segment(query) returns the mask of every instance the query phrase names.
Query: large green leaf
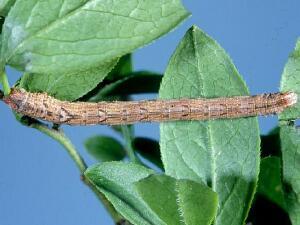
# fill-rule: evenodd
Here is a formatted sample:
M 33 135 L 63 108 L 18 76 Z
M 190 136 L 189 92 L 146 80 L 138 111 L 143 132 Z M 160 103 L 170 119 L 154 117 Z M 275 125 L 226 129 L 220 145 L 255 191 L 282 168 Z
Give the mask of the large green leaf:
M 285 196 L 286 204 L 286 208 L 288 212 L 293 225 L 300 225 L 300 131 L 293 126 L 282 125 L 280 129 L 281 144 L 282 148 L 283 172 L 283 177 Z
M 113 161 L 118 161 L 123 159 L 126 155 L 124 148 L 120 142 L 115 139 L 111 137 L 105 136 L 93 136 L 95 137 L 88 138 L 85 142 L 85 146 L 89 154 L 93 156 L 95 158 L 100 162 Z
M 197 183 L 193 181 L 185 180 L 179 180 L 163 175 L 153 175 L 136 183 L 137 190 L 142 198 L 157 215 L 168 225 L 210 225 L 214 219 L 217 212 L 217 194 L 215 193 L 209 188 L 203 184 Z
M 16 0 L 0 0 L 0 15 L 2 16 L 6 16 L 8 13 L 11 7 L 12 7 Z
M 113 1 L 107 0 L 100 1 L 96 0 L 27 0 L 25 1 L 17 1 L 6 19 L 4 26 L 2 39 L 3 43 L 1 51 L 1 61 L 12 66 L 30 73 L 47 74 L 72 74 L 86 71 L 92 68 L 97 68 L 99 64 L 109 62 L 114 59 L 131 52 L 135 49 L 148 43 L 168 32 L 186 18 L 189 14 L 184 8 L 179 0 L 117 0 Z
M 136 225 L 166 225 L 158 217 L 146 204 L 141 198 L 138 193 L 134 185 L 134 183 L 149 176 L 149 175 L 153 174 L 153 171 L 145 168 L 145 167 L 132 163 L 131 164 L 119 162 L 111 162 L 109 163 L 104 163 L 91 167 L 85 172 L 85 176 L 96 186 L 98 190 L 102 192 L 106 197 L 113 205 L 119 213 L 132 223 Z
M 163 123 L 160 127 L 161 133 L 161 151 L 166 173 L 178 179 L 188 179 L 208 184 L 219 195 L 219 206 L 215 224 L 222 225 L 243 224 L 249 209 L 257 183 L 259 170 L 259 145 L 260 141 L 257 118 L 244 118 L 242 119 L 199 121 L 184 121 Z M 247 88 L 227 54 L 216 42 L 196 27 L 192 27 L 187 33 L 172 57 L 162 82 L 160 93 L 161 99 L 203 97 L 207 98 L 224 96 L 249 95 Z
M 295 50 L 290 54 L 288 61 L 284 69 L 281 81 L 281 91 L 285 92 L 286 91 L 292 91 L 296 92 L 299 97 L 300 91 L 300 39 L 299 39 L 296 44 Z M 295 119 L 300 118 L 300 101 L 298 101 L 298 103 L 293 107 L 287 109 L 282 113 L 279 116 L 281 120 L 291 120 Z
M 265 197 L 271 201 L 275 203 L 283 209 L 287 208 L 286 207 L 284 198 L 283 191 L 281 176 L 281 159 L 278 157 L 267 157 L 261 160 L 261 166 L 259 178 L 259 184 L 257 190 L 257 192 Z
M 45 92 L 54 97 L 58 99 L 72 101 L 76 100 L 84 95 L 90 91 L 97 86 L 114 67 L 117 61 L 118 60 L 112 60 L 112 62 L 108 63 L 101 64 L 97 67 L 86 71 L 67 74 L 59 74 L 61 73 L 43 75 L 45 74 L 33 74 L 25 73 L 21 79 L 20 86 L 28 91 L 33 92 Z

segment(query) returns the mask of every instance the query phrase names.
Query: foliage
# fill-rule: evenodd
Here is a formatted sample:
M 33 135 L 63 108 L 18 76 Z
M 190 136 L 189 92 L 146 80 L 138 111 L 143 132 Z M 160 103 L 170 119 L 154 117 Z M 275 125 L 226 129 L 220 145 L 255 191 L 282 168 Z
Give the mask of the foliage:
M 94 136 L 85 141 L 86 150 L 99 162 L 88 168 L 72 144 L 56 125 L 52 128 L 33 119 L 17 115 L 18 120 L 28 127 L 34 128 L 53 138 L 64 146 L 83 174 L 82 179 L 97 195 L 110 212 L 116 223 L 125 222 L 138 225 L 193 225 L 197 224 L 238 225 L 258 220 L 257 203 L 260 198 L 265 198 L 274 205 L 278 206 L 281 214 L 289 215 L 292 225 L 300 224 L 300 172 L 300 133 L 292 121 L 300 117 L 300 103 L 284 112 L 279 116 L 279 127 L 269 134 L 260 137 L 257 118 L 245 118 L 230 120 L 190 121 L 169 122 L 160 124 L 160 142 L 143 137 L 134 137 L 134 126 L 117 126 L 111 127 L 120 135 L 120 139 L 104 136 Z M 122 0 L 108 1 L 86 0 L 28 0 L 24 1 L 2 0 L 0 4 L 0 15 L 5 17 L 1 37 L 0 65 L 3 72 L 6 64 L 25 72 L 16 85 L 31 92 L 45 92 L 61 100 L 95 102 L 113 100 L 130 100 L 132 94 L 158 93 L 161 99 L 188 98 L 202 97 L 207 98 L 249 95 L 248 88 L 224 49 L 196 25 L 189 29 L 178 46 L 170 60 L 164 76 L 151 71 L 133 71 L 131 53 L 136 49 L 150 43 L 170 31 L 190 15 L 179 0 Z M 300 95 L 300 41 L 298 41 L 283 71 L 281 86 L 281 91 L 293 91 Z M 5 73 L 2 72 L 0 78 L 5 93 L 10 92 Z M 262 152 L 260 157 L 260 145 Z
M 244 118 L 231 121 L 226 120 L 208 121 L 178 122 L 161 124 L 161 138 L 160 142 L 163 162 L 165 167 L 166 173 L 179 179 L 189 179 L 199 182 L 203 182 L 209 186 L 218 193 L 219 201 L 218 213 L 215 224 L 243 224 L 251 203 L 258 178 L 259 166 L 259 138 L 258 123 L 255 118 Z M 165 99 L 176 98 L 215 97 L 241 95 L 247 95 L 248 91 L 231 61 L 224 51 L 217 43 L 196 27 L 192 27 L 187 33 L 177 48 L 170 61 L 161 85 L 160 97 Z M 234 214 L 228 213 L 233 210 Z

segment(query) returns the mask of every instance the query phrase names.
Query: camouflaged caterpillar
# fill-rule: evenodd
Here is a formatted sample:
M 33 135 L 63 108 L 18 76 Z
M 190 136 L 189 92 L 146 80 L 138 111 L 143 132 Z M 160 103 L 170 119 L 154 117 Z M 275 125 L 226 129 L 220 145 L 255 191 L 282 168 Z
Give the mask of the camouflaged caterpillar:
M 10 95 L 3 97 L 3 101 L 11 107 L 14 111 L 30 117 L 47 121 L 57 124 L 82 125 L 89 125 L 104 124 L 109 125 L 130 124 L 138 122 L 158 122 L 184 120 L 200 120 L 223 119 L 258 116 L 261 115 L 276 114 L 282 112 L 284 109 L 293 105 L 297 102 L 297 95 L 293 92 L 266 94 L 251 96 L 243 96 L 206 99 L 207 98 L 189 99 L 155 100 L 139 101 L 127 101 L 105 102 L 94 103 L 82 102 L 70 102 L 58 100 L 44 93 L 30 93 L 20 89 L 13 89 Z

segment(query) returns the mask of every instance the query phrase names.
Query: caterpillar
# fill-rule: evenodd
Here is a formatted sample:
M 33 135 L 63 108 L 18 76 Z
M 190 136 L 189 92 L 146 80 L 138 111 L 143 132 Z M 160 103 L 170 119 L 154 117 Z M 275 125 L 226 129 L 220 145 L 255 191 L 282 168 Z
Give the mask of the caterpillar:
M 261 115 L 276 114 L 282 112 L 284 109 L 293 105 L 297 102 L 297 95 L 293 92 L 265 94 L 253 96 L 241 96 L 221 98 L 213 98 L 209 99 L 203 98 L 189 99 L 155 100 L 133 101 L 98 102 L 98 103 L 60 101 L 44 93 L 31 93 L 21 89 L 12 89 L 10 95 L 6 96 L 2 96 L 2 100 L 15 111 L 24 115 L 37 119 L 48 121 L 57 124 L 80 125 L 93 125 L 100 124 L 113 125 L 130 124 L 138 122 L 158 122 L 184 120 L 200 120 L 223 119 L 246 117 L 251 117 Z

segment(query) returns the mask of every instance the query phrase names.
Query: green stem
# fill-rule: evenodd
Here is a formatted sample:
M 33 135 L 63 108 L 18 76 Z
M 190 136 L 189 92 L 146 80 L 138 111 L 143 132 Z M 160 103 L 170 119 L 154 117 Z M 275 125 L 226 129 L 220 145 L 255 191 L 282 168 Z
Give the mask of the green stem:
M 99 199 L 105 207 L 108 212 L 109 212 L 113 219 L 116 223 L 117 224 L 121 221 L 123 221 L 123 217 L 118 213 L 112 205 L 106 198 L 96 187 L 96 186 L 85 177 L 84 178 L 84 173 L 87 168 L 87 166 L 83 159 L 78 152 L 75 147 L 70 140 L 61 130 L 50 128 L 46 125 L 37 121 L 32 121 L 27 125 L 29 126 L 40 131 L 41 132 L 52 138 L 61 144 L 67 151 L 79 169 L 80 171 L 83 182 L 90 188 Z
M 7 75 L 6 75 L 5 71 L 2 71 L 0 74 L 0 83 L 2 84 L 4 92 L 4 95 L 9 95 L 11 90 L 10 85 L 8 81 Z
M 87 168 L 87 167 L 81 156 L 79 154 L 71 142 L 65 135 L 62 131 L 49 128 L 49 127 L 41 123 L 34 123 L 29 126 L 31 127 L 38 130 L 52 138 L 61 144 L 67 151 L 70 156 L 76 164 L 81 173 L 83 173 Z
M 132 137 L 129 126 L 125 125 L 121 126 L 122 133 L 124 137 L 125 141 L 125 149 L 128 156 L 131 162 L 138 163 L 140 164 L 141 163 L 139 159 L 137 157 L 133 148 L 132 143 Z

